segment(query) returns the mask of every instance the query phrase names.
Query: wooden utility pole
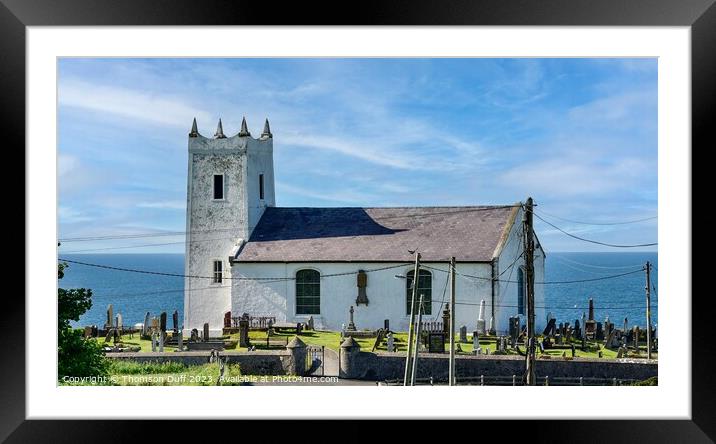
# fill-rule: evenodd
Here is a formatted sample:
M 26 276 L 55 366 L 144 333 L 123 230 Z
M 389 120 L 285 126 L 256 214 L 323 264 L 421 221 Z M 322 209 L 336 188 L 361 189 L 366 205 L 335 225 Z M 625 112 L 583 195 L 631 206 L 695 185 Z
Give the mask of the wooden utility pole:
M 420 253 L 416 252 L 415 255 L 415 262 L 413 279 L 412 284 L 411 306 L 410 315 L 410 321 L 408 335 L 407 353 L 406 358 L 404 381 L 404 386 L 408 386 L 410 381 L 411 369 L 411 358 L 413 343 L 413 334 L 415 318 L 415 309 L 419 276 L 419 271 Z
M 527 336 L 526 381 L 527 385 L 536 385 L 535 364 L 535 317 L 534 294 L 534 249 L 533 226 L 533 199 L 529 196 L 523 209 L 523 222 L 524 236 L 525 274 L 527 298 Z
M 645 265 L 646 277 L 646 313 L 647 329 L 646 333 L 647 339 L 647 358 L 651 360 L 651 352 L 652 348 L 651 339 L 651 322 L 650 299 L 650 290 L 651 286 L 650 281 L 650 271 L 651 265 L 648 260 Z
M 420 294 L 418 313 L 418 318 L 416 331 L 415 346 L 414 356 L 412 368 L 411 384 L 409 385 L 414 386 L 415 384 L 417 374 L 418 358 L 421 338 L 422 324 L 422 317 L 424 310 L 423 302 L 424 300 L 424 295 Z
M 449 368 L 449 385 L 451 386 L 455 385 L 455 317 L 455 284 L 456 278 L 455 271 L 455 257 L 451 257 L 450 262 L 450 307 L 450 325 L 449 329 L 450 341 Z

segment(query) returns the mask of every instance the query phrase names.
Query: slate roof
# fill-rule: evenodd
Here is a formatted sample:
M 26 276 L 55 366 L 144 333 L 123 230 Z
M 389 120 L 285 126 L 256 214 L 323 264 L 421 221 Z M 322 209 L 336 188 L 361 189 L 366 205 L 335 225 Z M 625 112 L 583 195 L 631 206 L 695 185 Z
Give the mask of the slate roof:
M 510 205 L 506 206 L 362 208 L 291 208 L 271 207 L 267 208 L 247 243 L 240 249 L 234 262 L 409 262 L 415 259 L 408 251 L 417 249 L 421 254 L 423 261 L 444 261 L 455 255 L 457 262 L 488 262 L 492 260 L 495 249 L 502 241 L 504 230 L 513 224 L 518 207 Z

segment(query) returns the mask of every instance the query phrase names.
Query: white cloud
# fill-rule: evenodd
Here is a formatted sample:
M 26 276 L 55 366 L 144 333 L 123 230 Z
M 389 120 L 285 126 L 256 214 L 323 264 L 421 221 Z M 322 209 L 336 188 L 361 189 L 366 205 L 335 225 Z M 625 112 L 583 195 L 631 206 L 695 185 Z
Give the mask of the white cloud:
M 206 121 L 212 120 L 211 114 L 195 107 L 180 98 L 136 90 L 91 83 L 75 79 L 68 79 L 60 82 L 58 93 L 60 106 L 67 106 L 85 109 L 89 111 L 106 113 L 160 125 L 185 128 L 190 126 L 193 117 Z

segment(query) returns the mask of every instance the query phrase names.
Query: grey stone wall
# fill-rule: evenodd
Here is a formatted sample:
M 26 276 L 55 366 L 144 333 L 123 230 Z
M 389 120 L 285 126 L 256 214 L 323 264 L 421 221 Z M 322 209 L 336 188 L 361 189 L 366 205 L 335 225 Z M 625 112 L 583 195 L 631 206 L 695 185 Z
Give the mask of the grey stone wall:
M 242 375 L 281 375 L 290 374 L 287 370 L 291 368 L 292 362 L 290 353 L 285 351 L 278 352 L 256 351 L 254 352 L 220 352 L 222 357 L 227 357 L 227 363 L 239 364 Z M 121 359 L 142 362 L 178 362 L 188 365 L 200 365 L 208 363 L 209 351 L 195 352 L 151 353 L 107 353 L 106 356 L 113 359 Z
M 538 359 L 536 363 L 536 374 L 539 379 L 547 376 L 551 378 L 560 377 L 609 378 L 643 380 L 658 374 L 658 365 L 655 361 L 648 362 L 644 360 L 621 361 L 590 359 L 576 359 L 568 360 L 554 359 Z M 350 374 L 343 371 L 341 377 L 357 379 L 379 380 L 402 379 L 404 375 L 405 355 L 395 354 L 359 352 L 350 366 Z M 525 370 L 524 358 L 517 356 L 461 356 L 456 359 L 456 378 L 464 378 L 486 376 L 503 376 L 522 375 Z M 419 358 L 417 378 L 432 378 L 439 381 L 448 379 L 448 354 L 421 354 Z

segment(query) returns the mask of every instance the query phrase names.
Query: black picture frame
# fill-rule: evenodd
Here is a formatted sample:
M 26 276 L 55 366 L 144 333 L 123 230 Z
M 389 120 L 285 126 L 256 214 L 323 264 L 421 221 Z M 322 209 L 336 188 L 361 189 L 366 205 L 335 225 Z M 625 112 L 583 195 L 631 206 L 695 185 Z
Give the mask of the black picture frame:
M 1 124 L 5 148 L 25 146 L 25 62 L 26 26 L 198 25 L 425 25 L 634 26 L 683 26 L 691 28 L 692 96 L 692 152 L 707 152 L 716 147 L 712 119 L 716 112 L 716 6 L 713 0 L 598 0 L 554 0 L 536 1 L 514 0 L 445 0 L 441 2 L 420 0 L 366 1 L 353 3 L 333 2 L 277 2 L 201 0 L 0 0 L 0 83 L 2 87 Z M 692 344 L 699 344 L 699 353 L 692 353 L 692 421 L 600 421 L 597 429 L 587 421 L 540 421 L 538 433 L 531 433 L 534 440 L 549 436 L 549 441 L 571 441 L 575 435 L 583 442 L 611 441 L 652 442 L 712 442 L 716 437 L 713 344 L 713 335 L 709 294 L 696 295 L 691 295 L 692 319 Z M 4 358 L 0 367 L 0 438 L 9 442 L 48 442 L 127 441 L 139 430 L 145 438 L 167 434 L 172 429 L 160 424 L 139 425 L 128 421 L 49 421 L 25 420 L 25 335 L 25 301 L 9 294 L 4 298 L 2 330 Z M 200 429 L 219 439 L 214 426 L 202 422 Z M 639 400 L 635 399 L 635 414 L 639 413 Z

